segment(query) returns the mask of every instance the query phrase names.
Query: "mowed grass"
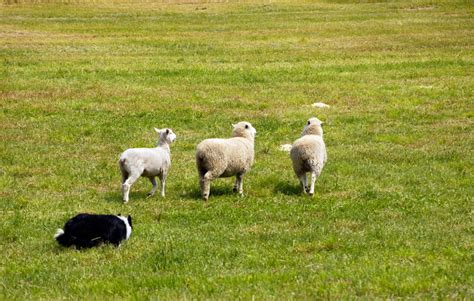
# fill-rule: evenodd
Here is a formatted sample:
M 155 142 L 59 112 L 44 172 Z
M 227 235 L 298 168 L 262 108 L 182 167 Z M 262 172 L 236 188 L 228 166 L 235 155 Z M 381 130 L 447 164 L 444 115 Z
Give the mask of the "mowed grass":
M 0 99 L 1 103 L 0 132 L 0 299 L 269 299 L 410 298 L 473 299 L 473 83 L 474 7 L 470 1 L 416 1 L 355 3 L 351 1 L 237 4 L 184 4 L 122 3 L 16 4 L 0 6 Z M 201 202 L 194 158 L 195 144 L 207 137 L 229 137 L 232 123 L 249 120 L 257 129 L 255 166 L 244 179 L 244 198 L 232 193 L 233 178 L 213 181 L 209 202 Z M 171 127 L 179 136 L 172 148 L 173 164 L 168 178 L 167 197 L 145 198 L 151 184 L 143 178 L 133 186 L 129 205 L 121 204 L 118 155 L 128 147 L 152 147 L 157 143 L 153 127 Z M 117 249 L 109 246 L 83 251 L 60 248 L 51 237 L 71 217 L 80 212 L 132 214 L 135 228 L 130 240 Z M 323 121 L 329 160 L 317 184 L 314 198 L 302 195 L 287 153 L 279 151 L 279 146 L 297 139 L 307 119 L 315 115 Z M 310 106 L 319 100 L 332 106 L 326 110 Z

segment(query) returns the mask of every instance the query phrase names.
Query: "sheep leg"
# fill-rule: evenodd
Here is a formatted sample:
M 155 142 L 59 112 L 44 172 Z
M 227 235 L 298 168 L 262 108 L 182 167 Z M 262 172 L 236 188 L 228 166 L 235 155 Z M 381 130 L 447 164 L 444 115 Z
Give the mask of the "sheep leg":
M 208 200 L 210 192 L 210 180 L 205 178 L 202 178 L 200 181 L 201 190 L 202 194 L 202 196 L 206 202 Z
M 302 185 L 303 191 L 304 193 L 308 193 L 309 191 L 309 189 L 307 185 L 307 180 L 306 173 L 304 173 L 298 176 L 300 181 L 301 187 Z
M 162 174 L 164 175 L 160 176 L 161 184 L 161 196 L 164 197 L 165 197 L 165 193 L 166 179 L 166 174 Z
M 138 173 L 132 173 L 128 179 L 123 183 L 122 188 L 122 194 L 124 203 L 127 203 L 129 200 L 129 195 L 130 189 L 133 184 L 140 176 L 140 174 Z
M 238 191 L 239 183 L 239 179 L 237 175 L 236 176 L 235 182 L 233 188 L 233 192 L 237 192 Z
M 237 192 L 242 195 L 243 193 L 243 174 L 237 174 L 236 177 L 236 179 L 233 190 L 235 192 Z
M 312 171 L 311 174 L 311 180 L 309 194 L 311 197 L 314 193 L 314 189 L 315 183 L 317 177 L 317 173 L 314 171 Z
M 157 188 L 157 184 L 156 179 L 155 177 L 149 177 L 150 183 L 151 181 L 153 188 L 152 186 L 152 190 L 148 193 L 149 198 L 150 197 L 154 195 Z
M 201 188 L 202 196 L 206 202 L 208 200 L 210 193 L 210 182 L 216 178 L 218 176 L 214 176 L 212 172 L 209 171 L 205 173 L 205 175 L 201 178 L 200 179 L 200 184 Z
M 121 170 L 122 176 L 122 182 L 120 183 L 124 184 L 127 179 L 129 175 L 128 172 L 124 171 L 126 170 Z
M 207 201 L 209 197 L 210 185 L 210 180 L 205 179 L 204 176 L 202 178 L 201 176 L 199 180 L 200 184 L 201 194 L 205 201 Z

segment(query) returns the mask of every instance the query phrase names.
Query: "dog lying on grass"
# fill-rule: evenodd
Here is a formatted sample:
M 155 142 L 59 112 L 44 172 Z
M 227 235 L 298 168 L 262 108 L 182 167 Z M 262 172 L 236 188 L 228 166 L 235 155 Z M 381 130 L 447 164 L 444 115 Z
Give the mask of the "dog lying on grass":
M 54 237 L 60 245 L 67 247 L 74 246 L 78 249 L 89 248 L 100 245 L 102 243 L 110 243 L 118 247 L 123 240 L 128 240 L 132 230 L 132 219 L 130 215 L 127 218 L 120 215 L 110 215 L 84 214 L 79 214 L 67 221 L 63 229 L 58 229 Z

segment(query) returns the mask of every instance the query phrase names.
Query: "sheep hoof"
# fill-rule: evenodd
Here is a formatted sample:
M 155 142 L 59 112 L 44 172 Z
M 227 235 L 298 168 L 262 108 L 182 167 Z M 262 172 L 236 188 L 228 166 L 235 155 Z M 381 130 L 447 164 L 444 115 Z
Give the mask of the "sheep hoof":
M 312 196 L 315 194 L 310 192 L 309 195 L 309 196 L 313 197 Z
M 238 188 L 234 187 L 233 190 L 234 194 L 236 192 L 238 192 Z

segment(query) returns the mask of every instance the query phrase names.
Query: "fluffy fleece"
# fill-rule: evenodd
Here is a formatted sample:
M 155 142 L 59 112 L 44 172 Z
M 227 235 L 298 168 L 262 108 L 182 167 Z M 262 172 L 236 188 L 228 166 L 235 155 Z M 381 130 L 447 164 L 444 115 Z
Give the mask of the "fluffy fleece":
M 303 188 L 303 191 L 312 195 L 314 194 L 314 186 L 316 178 L 319 177 L 327 160 L 327 156 L 326 147 L 323 138 L 322 122 L 315 117 L 308 119 L 302 133 L 302 137 L 298 139 L 294 142 L 290 152 L 290 156 L 293 164 L 293 168 L 296 175 L 298 177 Z M 311 180 L 310 187 L 308 187 L 306 173 L 311 172 Z
M 221 177 L 229 177 L 236 176 L 234 191 L 243 194 L 243 176 L 250 170 L 254 160 L 254 142 L 256 131 L 250 123 L 244 121 L 233 125 L 232 138 L 224 139 L 207 139 L 198 144 L 196 154 L 196 162 L 198 171 L 202 196 L 204 200 L 208 200 L 210 191 L 210 182 L 215 179 Z
M 155 130 L 159 136 L 158 146 L 154 148 L 131 148 L 122 153 L 119 160 L 119 165 L 122 175 L 122 197 L 124 202 L 127 203 L 129 199 L 129 193 L 132 185 L 140 176 L 149 178 L 149 179 L 153 186 L 151 191 L 149 192 L 149 196 L 153 196 L 157 188 L 156 176 L 161 180 L 161 196 L 164 197 L 165 193 L 166 180 L 169 169 L 171 165 L 170 144 L 175 141 L 176 136 L 170 128 L 162 129 L 155 129 Z

